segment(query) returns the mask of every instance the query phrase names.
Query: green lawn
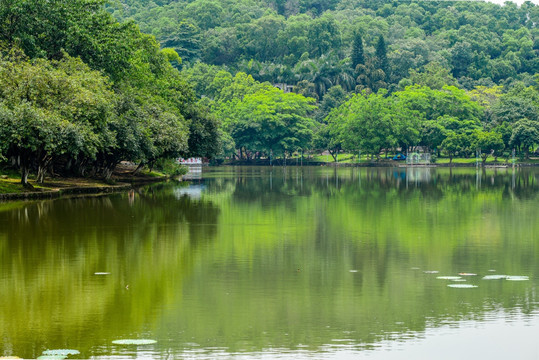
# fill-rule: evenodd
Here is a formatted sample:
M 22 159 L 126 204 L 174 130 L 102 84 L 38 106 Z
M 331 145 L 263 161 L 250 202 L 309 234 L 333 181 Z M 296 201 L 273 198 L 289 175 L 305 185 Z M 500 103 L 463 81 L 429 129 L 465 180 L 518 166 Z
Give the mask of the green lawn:
M 20 183 L 20 180 L 10 178 L 8 179 L 0 179 L 0 193 L 19 193 L 27 191 L 23 187 Z
M 313 154 L 308 160 L 307 155 L 304 155 L 304 161 L 322 162 L 331 163 L 335 162 L 331 155 Z M 358 163 L 358 153 L 340 153 L 338 157 L 338 163 Z M 477 158 L 453 158 L 453 163 L 458 164 L 475 164 Z M 504 157 L 499 157 L 495 163 L 494 157 L 489 157 L 487 160 L 487 164 L 496 164 L 500 165 L 511 164 L 511 158 L 507 163 Z M 521 160 L 517 158 L 515 163 L 526 163 L 539 164 L 539 158 L 533 158 Z M 447 164 L 451 161 L 446 157 L 438 157 L 435 164 Z M 366 155 L 361 155 L 361 163 L 375 161 L 375 159 L 371 160 L 370 156 Z M 387 161 L 393 158 L 394 154 L 388 154 L 387 160 L 383 154 L 381 157 L 381 161 Z M 286 160 L 292 163 L 298 156 L 294 156 L 291 160 Z M 397 164 L 405 164 L 405 161 L 394 162 Z

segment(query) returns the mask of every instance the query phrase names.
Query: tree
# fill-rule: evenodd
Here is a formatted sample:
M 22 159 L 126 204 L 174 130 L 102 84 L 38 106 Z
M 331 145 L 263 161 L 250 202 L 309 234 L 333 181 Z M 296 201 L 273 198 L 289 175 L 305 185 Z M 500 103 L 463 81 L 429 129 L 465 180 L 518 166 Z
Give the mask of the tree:
M 529 151 L 534 145 L 539 143 L 539 121 L 535 121 L 527 119 L 523 119 L 516 122 L 513 131 L 510 142 L 511 145 L 523 150 L 527 159 L 529 158 Z
M 451 63 L 453 67 L 453 77 L 458 78 L 465 75 L 472 61 L 473 51 L 469 42 L 464 41 L 462 42 L 458 42 L 451 50 Z
M 314 110 L 314 100 L 294 93 L 284 93 L 279 89 L 266 85 L 255 92 L 222 104 L 220 112 L 225 118 L 225 127 L 230 133 L 240 152 L 249 151 L 249 152 L 262 151 L 268 154 L 278 154 L 286 157 L 286 154 L 296 150 L 308 148 L 313 134 L 314 123 L 308 115 Z
M 441 146 L 447 153 L 449 157 L 451 165 L 453 158 L 463 149 L 462 142 L 462 137 L 458 135 L 453 131 L 448 131 L 446 138 L 442 141 Z
M 219 154 L 222 150 L 221 137 L 219 133 L 219 123 L 216 117 L 208 111 L 209 109 L 198 106 L 193 109 L 190 117 L 191 121 L 189 127 L 188 152 L 185 157 L 201 157 L 212 158 Z
M 435 90 L 441 90 L 445 86 L 456 86 L 457 82 L 448 69 L 444 67 L 438 62 L 432 62 L 426 65 L 425 65 L 422 71 L 414 70 L 415 69 L 410 70 L 409 80 L 410 80 L 412 84 L 415 84 L 428 87 Z
M 513 124 L 524 118 L 534 121 L 539 120 L 539 93 L 534 88 L 518 85 L 508 93 L 500 97 L 499 101 L 492 106 L 492 117 L 495 122 L 499 124 L 506 122 Z
M 483 164 L 485 164 L 489 156 L 494 155 L 496 158 L 501 155 L 505 147 L 502 138 L 500 134 L 495 132 L 486 132 L 479 130 L 475 130 L 472 136 L 472 141 L 473 147 L 477 150 L 481 151 L 481 156 Z
M 462 121 L 472 121 L 479 124 L 483 113 L 482 107 L 471 99 L 465 91 L 453 86 L 445 86 L 440 90 L 433 90 L 427 86 L 408 86 L 402 91 L 396 92 L 395 95 L 411 109 L 416 110 L 425 115 L 425 120 L 436 120 L 440 117 L 447 116 L 453 117 Z
M 200 56 L 201 39 L 200 30 L 197 26 L 183 19 L 178 25 L 177 31 L 169 34 L 164 38 L 160 42 L 164 48 L 171 48 L 176 51 L 183 61 L 192 63 L 197 60 Z
M 384 72 L 384 77 L 383 81 L 388 79 L 389 71 L 389 65 L 387 55 L 387 50 L 384 37 L 380 34 L 376 47 L 376 54 L 375 52 L 376 60 L 376 66 Z
M 322 152 L 327 150 L 330 154 L 336 163 L 338 154 L 342 149 L 342 145 L 339 136 L 333 132 L 331 127 L 326 124 L 319 124 L 318 129 L 315 131 L 312 142 L 312 149 Z
M 387 87 L 387 83 L 385 81 L 386 75 L 382 69 L 376 67 L 375 63 L 372 58 L 369 58 L 364 65 L 359 65 L 355 68 L 358 74 L 356 81 L 357 85 L 355 91 L 357 93 L 365 91 L 367 93 L 375 93 L 379 90 Z
M 43 182 L 47 167 L 60 156 L 94 158 L 98 152 L 113 145 L 108 132 L 108 123 L 113 115 L 112 109 L 115 99 L 107 81 L 99 72 L 90 70 L 80 59 L 74 59 L 66 56 L 62 61 L 50 61 L 39 59 L 31 62 L 21 59 L 0 59 L 0 101 L 3 116 L 0 121 L 0 138 L 3 145 L 3 153 L 16 160 L 21 171 L 21 181 L 26 187 L 30 170 L 36 165 L 38 171 L 38 181 Z
M 316 118 L 318 122 L 322 122 L 328 115 L 332 109 L 340 106 L 347 98 L 347 94 L 339 84 L 330 88 L 319 105 L 318 110 L 316 114 Z
M 335 53 L 329 53 L 315 60 L 308 59 L 297 64 L 295 70 L 301 81 L 305 81 L 314 84 L 315 89 L 318 99 L 322 99 L 328 89 L 335 85 L 339 85 L 343 88 L 351 90 L 354 85 L 353 71 L 347 63 L 339 60 Z
M 395 118 L 388 100 L 385 96 L 387 92 L 381 91 L 376 94 L 356 94 L 349 100 L 331 112 L 328 117 L 328 123 L 333 134 L 336 134 L 345 149 L 353 151 L 360 150 L 368 154 L 375 155 L 379 160 L 381 149 L 393 147 L 396 143 L 395 130 Z
M 420 132 L 421 136 L 421 144 L 425 146 L 431 150 L 436 150 L 440 147 L 446 136 L 446 128 L 441 124 L 437 121 L 430 120 L 428 121 L 423 121 L 421 124 L 421 128 Z
M 358 65 L 363 65 L 365 62 L 363 44 L 363 40 L 360 34 L 356 33 L 353 40 L 352 51 L 351 55 L 352 67 L 355 70 Z

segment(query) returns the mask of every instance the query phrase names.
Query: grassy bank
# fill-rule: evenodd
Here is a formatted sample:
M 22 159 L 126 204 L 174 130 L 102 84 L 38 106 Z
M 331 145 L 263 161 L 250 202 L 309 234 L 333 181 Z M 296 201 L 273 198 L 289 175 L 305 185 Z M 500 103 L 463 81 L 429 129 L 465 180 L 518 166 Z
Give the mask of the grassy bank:
M 33 177 L 29 177 L 29 183 L 32 187 L 24 187 L 21 183 L 21 179 L 19 174 L 11 170 L 0 170 L 0 199 L 36 198 L 45 197 L 56 197 L 63 194 L 92 193 L 108 192 L 130 188 L 132 184 L 160 181 L 168 179 L 170 177 L 161 172 L 153 171 L 142 171 L 136 174 L 133 173 L 135 167 L 127 166 L 120 166 L 115 172 L 111 180 L 107 181 L 95 178 L 80 178 L 70 177 L 66 178 L 60 177 L 46 178 L 44 183 L 38 184 Z
M 381 166 L 396 165 L 406 165 L 406 161 L 396 161 L 392 160 L 394 154 L 388 155 L 387 159 L 383 154 L 378 161 L 376 158 L 372 159 L 370 155 L 362 155 L 359 159 L 357 153 L 340 153 L 337 158 L 337 163 L 342 164 L 370 164 L 375 167 L 377 163 Z M 328 154 L 304 154 L 303 160 L 299 154 L 286 159 L 286 165 L 294 165 L 303 163 L 305 165 L 314 164 L 318 165 L 323 164 L 336 164 L 335 158 Z M 452 163 L 458 166 L 475 166 L 476 162 L 476 158 L 453 158 Z M 489 157 L 486 162 L 487 165 L 504 165 L 511 166 L 513 161 L 499 157 L 496 161 L 494 157 Z M 259 159 L 250 161 L 230 161 L 229 164 L 250 164 L 267 165 L 269 159 Z M 528 159 L 516 159 L 515 164 L 539 165 L 539 158 L 535 157 Z M 431 165 L 437 165 L 446 166 L 450 164 L 450 159 L 446 157 L 438 157 Z M 278 158 L 273 160 L 273 165 L 283 165 L 283 159 Z

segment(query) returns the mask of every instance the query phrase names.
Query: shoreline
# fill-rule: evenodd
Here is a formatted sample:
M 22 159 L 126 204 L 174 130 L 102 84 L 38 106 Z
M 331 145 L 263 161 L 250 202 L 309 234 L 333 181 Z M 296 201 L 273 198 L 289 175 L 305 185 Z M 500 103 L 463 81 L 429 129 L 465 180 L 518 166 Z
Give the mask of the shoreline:
M 398 162 L 385 162 L 387 161 L 377 162 L 351 163 L 327 162 L 305 162 L 301 165 L 293 161 L 284 165 L 281 163 L 271 165 L 267 162 L 238 161 L 234 162 L 223 163 L 221 166 L 289 166 L 293 167 L 298 166 L 318 166 L 341 167 L 401 167 L 405 168 L 426 167 L 430 168 L 443 167 L 477 167 L 475 162 L 471 163 L 451 163 L 415 164 L 414 165 Z M 484 165 L 480 162 L 479 168 L 512 168 L 513 164 L 497 162 L 498 163 L 488 163 Z M 515 163 L 514 167 L 538 167 L 539 163 Z
M 25 200 L 54 199 L 73 195 L 76 196 L 107 194 L 131 190 L 138 185 L 148 184 L 167 181 L 172 177 L 167 176 L 159 177 L 134 177 L 132 178 L 120 176 L 117 183 L 113 185 L 104 184 L 83 186 L 70 186 L 68 182 L 64 187 L 60 186 L 49 190 L 42 190 L 8 193 L 0 193 L 0 201 Z M 476 163 L 453 163 L 414 165 L 386 162 L 351 163 L 319 162 L 309 162 L 302 165 L 292 162 L 285 166 L 296 167 L 304 166 L 309 167 L 321 166 L 334 167 L 360 167 L 371 168 L 375 167 L 420 168 L 469 168 L 476 167 Z M 256 162 L 241 161 L 226 163 L 218 166 L 284 166 L 281 164 L 276 164 L 270 165 L 265 162 Z M 512 168 L 513 164 L 497 163 L 478 166 L 485 169 L 507 169 Z M 514 167 L 538 167 L 539 163 L 516 163 Z M 73 184 L 78 183 L 74 180 Z M 61 180 L 70 180 L 68 178 Z
M 131 190 L 138 185 L 148 184 L 167 181 L 171 177 L 157 177 L 155 178 L 141 178 L 127 179 L 121 179 L 122 181 L 112 185 L 103 184 L 101 185 L 77 186 L 70 186 L 60 187 L 48 190 L 39 191 L 31 191 L 12 193 L 0 193 L 0 201 L 25 200 L 56 199 L 68 196 L 76 196 L 107 194 Z

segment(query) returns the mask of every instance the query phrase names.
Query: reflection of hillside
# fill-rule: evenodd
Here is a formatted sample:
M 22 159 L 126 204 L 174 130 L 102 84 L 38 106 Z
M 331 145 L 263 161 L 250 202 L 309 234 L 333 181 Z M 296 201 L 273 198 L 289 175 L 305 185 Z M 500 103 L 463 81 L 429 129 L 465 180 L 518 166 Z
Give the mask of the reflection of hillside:
M 346 170 L 338 173 L 331 171 L 304 174 L 303 184 L 282 180 L 262 178 L 249 173 L 223 180 L 235 185 L 231 197 L 215 199 L 223 213 L 218 238 L 201 263 L 214 264 L 211 268 L 197 270 L 185 290 L 192 295 L 187 306 L 202 309 L 196 315 L 179 312 L 172 316 L 174 321 L 186 325 L 178 330 L 190 334 L 199 345 L 229 347 L 230 351 L 258 351 L 264 348 L 282 347 L 294 349 L 297 344 L 309 344 L 312 350 L 345 336 L 360 345 L 408 331 L 421 332 L 427 327 L 472 316 L 476 318 L 488 317 L 489 310 L 504 308 L 511 312 L 515 307 L 529 313 L 537 296 L 526 286 L 512 284 L 488 283 L 470 293 L 452 291 L 433 277 L 411 268 L 435 269 L 446 275 L 471 270 L 485 275 L 493 267 L 506 272 L 539 276 L 534 260 L 538 255 L 536 235 L 539 228 L 536 209 L 537 191 L 533 182 L 511 188 L 511 177 L 504 173 L 488 174 L 482 186 L 476 186 L 475 170 L 454 172 L 447 170 L 431 173 L 428 183 L 407 184 L 386 169 L 361 170 L 361 174 Z M 507 192 L 530 192 L 527 198 L 515 202 L 503 195 Z M 308 191 L 308 196 L 286 196 L 293 192 Z M 523 178 L 533 179 L 532 175 L 518 174 Z M 208 182 L 209 192 L 214 187 Z
M 278 167 L 268 168 L 249 167 L 236 169 L 233 177 L 226 177 L 231 173 L 218 173 L 225 177 L 219 178 L 220 183 L 232 184 L 235 190 L 234 199 L 238 201 L 271 203 L 288 202 L 290 196 L 310 196 L 315 192 L 330 196 L 346 188 L 359 192 L 372 194 L 376 192 L 384 196 L 412 196 L 417 192 L 428 198 L 437 199 L 454 194 L 481 193 L 503 189 L 510 196 L 524 199 L 536 196 L 538 187 L 537 172 L 534 168 L 528 169 L 493 169 L 457 168 L 342 168 L 282 168 Z M 213 178 L 208 186 L 214 186 L 213 182 L 218 180 Z
M 89 334 L 102 340 L 103 345 L 116 338 L 130 334 L 135 329 L 141 329 L 155 322 L 164 307 L 181 302 L 181 287 L 185 277 L 192 271 L 193 264 L 191 250 L 198 242 L 210 243 L 215 234 L 219 210 L 207 200 L 197 201 L 184 196 L 177 200 L 172 194 L 172 190 L 145 188 L 135 195 L 127 194 L 102 197 L 27 203 L 15 210 L 0 212 L 0 262 L 0 296 L 3 300 L 0 308 L 1 338 L 0 351 L 11 348 L 28 351 L 17 355 L 29 358 L 38 356 L 44 348 L 72 346 L 86 353 L 95 343 L 95 338 L 89 344 L 82 334 Z M 45 329 L 47 333 L 32 340 L 36 347 L 23 346 L 29 334 L 37 334 Z M 110 272 L 109 276 L 97 276 L 92 274 L 103 271 Z
M 297 349 L 301 343 L 313 352 L 342 338 L 359 347 L 410 332 L 421 334 L 427 327 L 468 318 L 483 319 L 496 310 L 532 312 L 538 308 L 534 288 L 539 272 L 535 259 L 539 258 L 536 172 L 486 171 L 479 180 L 475 169 L 431 169 L 428 176 L 419 175 L 407 184 L 400 169 L 273 169 L 242 168 L 237 176 L 220 168 L 219 176 L 210 176 L 190 189 L 187 184 L 164 184 L 143 188 L 136 193 L 93 198 L 31 203 L 0 213 L 0 297 L 7 300 L 0 305 L 0 336 L 17 349 L 26 345 L 28 331 L 44 333 L 34 343 L 45 348 L 54 340 L 57 347 L 77 347 L 86 355 L 109 354 L 113 338 L 150 336 L 159 340 L 156 350 L 167 356 L 180 357 L 183 350 L 191 350 L 196 342 L 203 351 L 218 347 L 231 351 L 260 351 L 270 348 Z M 523 283 L 498 282 L 480 283 L 472 292 L 455 291 L 422 270 L 438 270 L 442 276 L 465 271 L 487 274 L 494 268 L 500 273 L 530 276 L 531 281 Z M 93 277 L 94 271 L 111 271 L 110 277 Z

